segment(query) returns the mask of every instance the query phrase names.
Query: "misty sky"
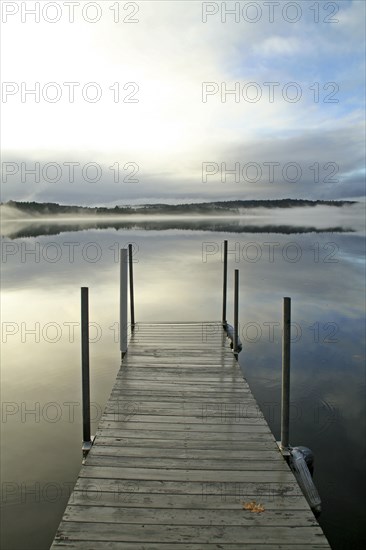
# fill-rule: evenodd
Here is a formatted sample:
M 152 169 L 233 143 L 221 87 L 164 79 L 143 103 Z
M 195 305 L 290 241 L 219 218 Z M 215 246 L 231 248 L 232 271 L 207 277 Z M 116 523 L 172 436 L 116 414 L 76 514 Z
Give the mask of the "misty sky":
M 2 2 L 2 200 L 30 200 L 89 205 L 153 202 L 176 202 L 286 197 L 324 199 L 353 198 L 364 195 L 364 88 L 365 2 L 361 0 L 330 2 L 200 2 L 196 1 L 80 2 Z

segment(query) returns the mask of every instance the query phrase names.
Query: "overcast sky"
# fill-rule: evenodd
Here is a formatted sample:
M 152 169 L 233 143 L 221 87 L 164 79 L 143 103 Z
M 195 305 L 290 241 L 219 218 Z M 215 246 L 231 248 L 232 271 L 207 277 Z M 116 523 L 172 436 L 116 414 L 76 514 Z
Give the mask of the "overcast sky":
M 2 2 L 2 200 L 30 200 L 89 205 L 292 197 L 322 199 L 352 198 L 364 195 L 364 88 L 365 2 L 361 0 L 330 2 L 200 2 L 196 1 L 88 2 Z

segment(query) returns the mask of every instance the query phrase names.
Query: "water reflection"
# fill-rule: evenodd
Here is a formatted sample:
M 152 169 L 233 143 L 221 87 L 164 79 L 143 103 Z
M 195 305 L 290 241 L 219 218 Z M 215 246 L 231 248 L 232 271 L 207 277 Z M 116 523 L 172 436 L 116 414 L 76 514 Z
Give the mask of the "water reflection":
M 34 222 L 14 223 L 10 222 L 2 226 L 3 235 L 11 239 L 42 236 L 47 235 L 57 235 L 67 232 L 72 232 L 96 229 L 113 229 L 117 231 L 126 230 L 184 230 L 215 231 L 227 233 L 262 233 L 297 234 L 314 232 L 325 233 L 334 232 L 341 233 L 355 231 L 351 227 L 335 226 L 330 226 L 322 228 L 310 225 L 298 226 L 287 224 L 264 224 L 252 223 L 246 218 L 244 225 L 241 218 L 236 219 L 208 218 L 189 218 L 185 219 L 169 218 L 163 220 L 147 219 L 118 220 L 111 219 L 77 222 L 73 220 L 55 223 Z
M 212 321 L 220 319 L 222 274 L 221 245 L 224 238 L 229 238 L 230 261 L 228 320 L 232 320 L 232 288 L 234 267 L 240 269 L 240 326 L 243 351 L 240 355 L 240 364 L 274 433 L 278 438 L 281 364 L 281 312 L 283 295 L 291 295 L 293 304 L 292 389 L 291 443 L 311 446 L 316 456 L 316 483 L 323 499 L 322 523 L 333 548 L 360 548 L 364 526 L 360 516 L 363 504 L 361 457 L 363 452 L 364 405 L 362 390 L 364 384 L 363 309 L 363 239 L 359 232 L 310 232 L 296 228 L 296 233 L 271 232 L 257 221 L 251 232 L 234 222 L 230 227 L 192 224 L 188 228 L 170 221 L 168 225 L 95 227 L 83 226 L 16 228 L 2 240 L 3 266 L 2 336 L 5 359 L 3 366 L 3 429 L 6 445 L 3 455 L 3 509 L 5 514 L 4 547 L 8 549 L 46 549 L 52 539 L 80 466 L 80 382 L 79 295 L 81 286 L 90 286 L 90 320 L 95 323 L 91 335 L 92 395 L 94 419 L 97 423 L 119 366 L 118 337 L 118 248 L 134 242 L 136 315 L 138 321 Z

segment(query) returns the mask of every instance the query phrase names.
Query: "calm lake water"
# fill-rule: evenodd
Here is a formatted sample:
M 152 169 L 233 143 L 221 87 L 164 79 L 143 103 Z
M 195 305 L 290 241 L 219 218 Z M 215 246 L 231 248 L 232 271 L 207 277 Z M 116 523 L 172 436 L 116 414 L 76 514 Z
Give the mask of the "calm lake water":
M 320 522 L 333 548 L 354 550 L 366 547 L 364 512 L 365 491 L 364 478 L 365 451 L 364 238 L 355 221 L 327 223 L 320 217 L 301 223 L 292 212 L 288 219 L 205 220 L 108 222 L 8 223 L 3 226 L 2 327 L 2 515 L 2 549 L 7 550 L 47 550 L 52 541 L 81 465 L 81 397 L 79 315 L 81 285 L 90 287 L 91 355 L 91 386 L 92 412 L 95 429 L 119 368 L 118 322 L 119 294 L 118 249 L 134 242 L 135 308 L 137 321 L 215 321 L 221 318 L 222 280 L 221 244 L 226 238 L 229 242 L 229 288 L 228 321 L 233 322 L 232 296 L 234 268 L 240 269 L 240 327 L 243 350 L 239 357 L 242 370 L 275 435 L 279 439 L 281 360 L 281 320 L 283 295 L 292 297 L 293 335 L 291 377 L 291 444 L 309 446 L 315 454 L 315 482 L 322 499 L 323 510 Z

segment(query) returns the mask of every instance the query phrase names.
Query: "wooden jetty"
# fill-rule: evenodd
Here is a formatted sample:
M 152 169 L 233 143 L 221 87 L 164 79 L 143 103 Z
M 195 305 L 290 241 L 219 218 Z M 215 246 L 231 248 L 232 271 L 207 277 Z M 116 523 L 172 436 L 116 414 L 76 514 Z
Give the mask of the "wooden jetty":
M 81 470 L 51 549 L 197 550 L 252 548 L 256 550 L 330 548 L 328 543 L 281 452 L 242 374 L 221 323 L 137 324 L 133 334 L 99 426 L 94 443 Z M 242 507 L 253 502 L 261 506 L 257 512 Z
M 127 343 L 127 251 L 121 251 L 120 340 L 122 363 L 94 439 L 90 435 L 88 319 L 88 289 L 82 288 L 83 443 L 85 459 L 51 548 L 83 550 L 209 550 L 213 549 L 292 550 L 326 549 L 330 547 L 285 457 L 290 453 L 288 443 L 290 298 L 285 298 L 284 332 L 287 336 L 284 342 L 283 383 L 282 407 L 281 446 L 277 443 L 242 374 L 237 360 L 240 344 L 238 337 L 238 270 L 235 271 L 234 325 L 230 347 L 226 320 L 227 244 L 225 240 L 223 319 L 216 322 L 172 323 L 134 323 L 132 255 L 130 246 L 129 264 L 131 319 L 133 330 Z

